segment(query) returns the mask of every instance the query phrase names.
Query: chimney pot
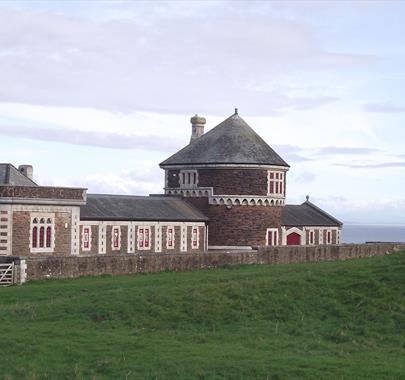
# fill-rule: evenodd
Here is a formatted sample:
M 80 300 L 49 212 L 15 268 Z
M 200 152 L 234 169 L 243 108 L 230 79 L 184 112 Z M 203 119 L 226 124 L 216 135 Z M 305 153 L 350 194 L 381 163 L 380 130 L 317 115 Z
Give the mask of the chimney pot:
M 203 117 L 196 114 L 192 117 L 191 117 L 190 121 L 192 125 L 192 134 L 190 139 L 190 143 L 192 142 L 204 134 L 204 126 L 206 123 L 206 119 Z
M 18 168 L 19 171 L 27 177 L 32 180 L 33 180 L 33 166 L 31 165 L 20 165 Z

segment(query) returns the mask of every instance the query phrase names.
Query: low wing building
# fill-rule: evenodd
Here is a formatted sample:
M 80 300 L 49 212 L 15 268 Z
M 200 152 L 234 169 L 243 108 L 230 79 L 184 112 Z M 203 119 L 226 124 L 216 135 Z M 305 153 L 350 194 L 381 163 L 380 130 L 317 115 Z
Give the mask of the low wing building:
M 286 205 L 287 177 L 289 166 L 236 112 L 204 135 L 205 119 L 197 115 L 191 118 L 192 134 L 189 144 L 160 164 L 165 173 L 164 195 L 140 196 L 90 194 L 83 188 L 50 187 L 38 186 L 33 180 L 33 168 L 29 165 L 21 165 L 18 169 L 10 164 L 0 164 L 0 255 L 30 256 L 35 255 L 80 255 L 154 253 L 196 253 L 205 251 L 210 248 L 243 248 L 261 245 L 311 245 L 340 243 L 342 223 L 307 200 L 301 205 Z

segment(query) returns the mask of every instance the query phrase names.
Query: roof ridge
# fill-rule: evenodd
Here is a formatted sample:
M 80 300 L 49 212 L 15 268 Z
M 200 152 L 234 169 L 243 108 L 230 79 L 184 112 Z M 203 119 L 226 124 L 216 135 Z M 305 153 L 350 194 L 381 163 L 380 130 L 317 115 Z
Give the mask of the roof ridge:
M 321 213 L 325 216 L 337 223 L 341 225 L 343 225 L 343 223 L 331 215 L 308 200 L 303 203 L 302 204 L 302 205 L 306 205 L 312 208 Z

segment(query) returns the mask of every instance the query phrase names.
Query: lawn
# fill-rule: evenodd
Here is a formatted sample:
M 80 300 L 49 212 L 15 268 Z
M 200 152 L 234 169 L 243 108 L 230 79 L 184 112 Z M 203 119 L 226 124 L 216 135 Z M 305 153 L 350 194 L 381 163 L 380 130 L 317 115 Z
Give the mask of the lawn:
M 0 379 L 329 379 L 405 379 L 405 253 L 397 253 L 385 257 L 338 262 L 269 266 L 246 266 L 182 273 L 166 273 L 114 277 L 100 277 L 33 282 L 19 287 L 0 288 L 0 320 L 1 334 Z

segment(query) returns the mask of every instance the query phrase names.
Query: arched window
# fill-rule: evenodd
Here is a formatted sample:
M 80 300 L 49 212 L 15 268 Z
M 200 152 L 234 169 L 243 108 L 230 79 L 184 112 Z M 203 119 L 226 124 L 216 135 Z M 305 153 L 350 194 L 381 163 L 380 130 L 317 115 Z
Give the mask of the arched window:
M 32 230 L 32 248 L 37 248 L 38 242 L 37 240 L 38 236 L 38 227 L 36 226 L 34 226 Z
M 51 230 L 52 232 L 51 226 L 48 226 L 46 229 L 46 247 L 49 248 L 51 247 L 51 237 L 52 233 Z
M 45 228 L 42 225 L 39 230 L 39 247 L 42 248 L 44 247 Z
M 31 225 L 31 252 L 52 252 L 54 247 L 53 241 L 54 237 L 53 235 L 54 231 L 53 222 L 53 218 L 45 216 L 43 217 L 33 217 Z

